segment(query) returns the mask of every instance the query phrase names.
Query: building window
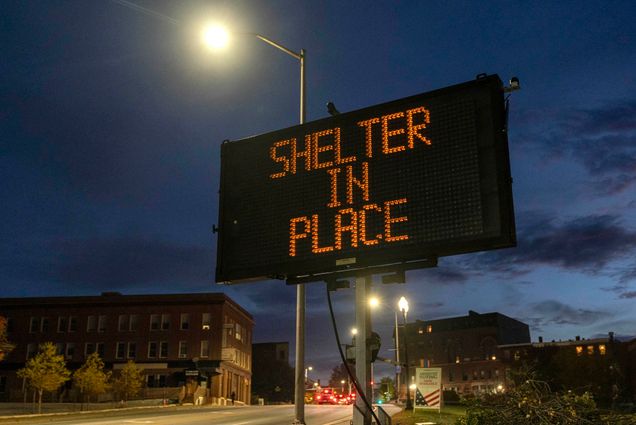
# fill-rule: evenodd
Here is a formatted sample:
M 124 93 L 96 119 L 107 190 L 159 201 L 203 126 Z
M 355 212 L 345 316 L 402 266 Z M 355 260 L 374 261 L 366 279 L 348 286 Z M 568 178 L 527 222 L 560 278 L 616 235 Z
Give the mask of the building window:
M 209 341 L 207 340 L 202 340 L 201 343 L 200 357 L 204 358 L 208 358 L 209 356 Z
M 594 347 L 593 345 L 589 345 L 588 347 L 587 345 L 587 354 L 589 355 L 593 355 L 594 353 Z
M 455 363 L 460 363 L 460 356 L 455 356 Z
M 235 328 L 235 337 L 237 340 L 242 341 L 242 335 L 243 337 L 242 331 L 242 327 L 240 324 L 236 323 Z
M 427 333 L 432 333 L 432 325 L 427 325 Z
M 101 358 L 103 359 L 105 354 L 104 343 L 96 343 L 96 351 L 100 357 Z
M 187 343 L 186 341 L 180 341 L 179 344 L 179 358 L 187 358 L 188 354 Z
M 209 330 L 211 325 L 211 313 L 203 313 L 202 316 L 202 330 Z
M 138 329 L 138 315 L 130 315 L 129 322 L 129 331 L 137 331 Z
M 33 357 L 37 352 L 37 345 L 33 343 L 29 343 L 27 346 L 27 350 L 26 357 L 27 360 Z
M 157 314 L 152 314 L 150 318 L 150 330 L 159 330 L 161 325 L 161 316 Z
M 71 332 L 76 332 L 78 327 L 78 320 L 76 316 L 70 316 L 69 319 L 69 324 L 68 331 Z
M 64 356 L 65 354 L 65 344 L 63 343 L 56 343 L 56 354 L 59 355 Z
M 99 315 L 98 318 L 98 332 L 102 333 L 106 331 L 106 316 L 104 315 Z
M 157 342 L 149 342 L 148 347 L 148 358 L 156 358 L 157 356 L 157 350 L 158 346 Z
M 72 359 L 75 353 L 75 343 L 67 343 L 66 346 L 66 358 L 68 359 Z
M 515 361 L 519 361 L 521 357 L 521 355 L 519 351 L 517 350 L 515 350 L 514 355 L 514 359 Z
M 159 357 L 162 358 L 167 358 L 168 356 L 168 342 L 164 341 L 163 341 L 161 342 L 160 343 L 160 348 Z
M 68 326 L 67 319 L 66 317 L 58 317 L 58 321 L 57 332 L 62 333 L 66 331 Z
M 180 316 L 180 329 L 183 330 L 188 330 L 189 328 L 189 314 L 187 313 L 182 313 Z
M 41 320 L 40 330 L 44 333 L 48 333 L 50 328 L 50 322 L 48 317 L 43 317 Z
M 35 317 L 31 317 L 30 320 L 29 332 L 32 333 L 36 333 L 39 329 L 40 325 L 40 321 L 39 318 Z
M 606 346 L 603 344 L 602 344 L 598 346 L 599 354 L 602 355 L 606 355 Z
M 421 327 L 419 328 L 418 329 L 418 334 L 422 334 L 424 333 L 424 329 Z
M 85 357 L 87 357 L 93 353 L 95 352 L 95 344 L 93 343 L 86 343 L 85 345 L 85 349 L 84 353 Z
M 454 378 L 453 371 L 451 370 L 449 370 L 449 382 L 453 382 Z
M 136 343 L 134 342 L 130 342 L 128 343 L 127 358 L 132 359 L 134 359 L 136 356 Z
M 0 376 L 0 393 L 6 393 L 6 389 L 7 377 L 5 376 Z
M 576 346 L 576 348 L 575 348 L 577 356 L 581 356 L 583 353 L 583 347 L 581 346 Z
M 169 330 L 170 326 L 170 315 L 168 314 L 162 314 L 161 319 L 161 329 L 164 330 Z
M 87 326 L 86 331 L 88 332 L 92 332 L 96 331 L 97 327 L 97 320 L 96 316 L 90 315 L 87 319 Z
M 125 355 L 126 345 L 124 342 L 117 342 L 116 347 L 116 353 L 115 357 L 118 359 L 123 359 Z
M 128 327 L 128 316 L 126 315 L 119 315 L 118 318 L 118 331 L 123 332 L 121 331 L 126 331 Z

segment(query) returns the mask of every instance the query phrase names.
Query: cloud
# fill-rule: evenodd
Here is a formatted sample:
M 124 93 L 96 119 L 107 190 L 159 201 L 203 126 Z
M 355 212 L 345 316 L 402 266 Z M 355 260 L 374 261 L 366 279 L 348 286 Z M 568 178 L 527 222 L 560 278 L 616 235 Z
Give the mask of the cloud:
M 578 309 L 554 300 L 548 300 L 531 305 L 529 313 L 529 317 L 521 320 L 531 323 L 534 330 L 543 331 L 543 326 L 556 325 L 569 325 L 584 326 L 593 324 L 611 317 L 610 313 L 598 310 Z
M 622 225 L 619 217 L 611 215 L 588 215 L 561 222 L 541 214 L 529 214 L 530 220 L 526 225 L 519 229 L 518 246 L 514 248 L 490 252 L 471 257 L 466 257 L 464 268 L 468 269 L 483 267 L 510 277 L 516 277 L 529 272 L 537 265 L 545 265 L 574 270 L 593 275 L 602 274 L 612 275 L 620 281 L 633 278 L 634 271 L 628 268 L 621 269 L 617 272 L 608 270 L 607 266 L 611 263 L 631 258 L 636 250 L 636 232 Z
M 636 298 L 636 291 L 628 291 L 630 292 L 625 292 L 621 294 L 619 298 L 624 299 L 632 299 Z
M 590 175 L 596 179 L 591 185 L 599 195 L 610 195 L 624 191 L 633 186 L 636 180 L 633 176 L 636 172 L 636 100 L 627 100 L 597 107 L 562 110 L 520 112 L 521 122 L 549 122 L 549 126 L 535 125 L 521 138 L 522 142 L 539 149 L 546 158 L 563 157 L 573 160 L 583 165 Z

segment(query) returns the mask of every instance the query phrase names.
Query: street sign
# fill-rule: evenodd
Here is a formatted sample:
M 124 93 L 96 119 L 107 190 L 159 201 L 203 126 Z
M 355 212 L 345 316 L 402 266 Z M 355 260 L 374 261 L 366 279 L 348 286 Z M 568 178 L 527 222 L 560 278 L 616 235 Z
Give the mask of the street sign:
M 502 81 L 496 75 L 241 140 L 225 142 L 221 148 L 221 177 L 216 282 L 230 282 L 267 278 L 296 279 L 352 270 L 398 263 L 402 264 L 449 255 L 515 246 L 515 234 Z

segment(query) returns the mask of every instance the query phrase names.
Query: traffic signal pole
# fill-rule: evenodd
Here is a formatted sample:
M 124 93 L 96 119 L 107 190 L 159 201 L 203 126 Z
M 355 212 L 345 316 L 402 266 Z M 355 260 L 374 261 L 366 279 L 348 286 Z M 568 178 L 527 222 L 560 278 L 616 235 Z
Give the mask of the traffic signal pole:
M 367 277 L 356 277 L 355 282 L 355 305 L 356 327 L 358 331 L 356 338 L 355 352 L 356 364 L 356 377 L 370 403 L 372 404 L 370 378 L 371 380 L 371 353 L 367 343 L 372 334 L 370 312 L 367 296 L 370 291 L 371 283 L 371 276 Z M 371 412 L 369 412 L 361 397 L 356 397 L 356 406 L 366 414 L 361 414 L 359 410 L 355 408 L 353 410 L 353 425 L 371 425 Z

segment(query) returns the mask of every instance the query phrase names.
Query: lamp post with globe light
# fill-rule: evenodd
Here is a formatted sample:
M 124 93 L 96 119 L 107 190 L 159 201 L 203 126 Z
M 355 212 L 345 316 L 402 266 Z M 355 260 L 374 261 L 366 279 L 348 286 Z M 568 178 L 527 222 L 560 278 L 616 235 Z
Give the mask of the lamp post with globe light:
M 407 400 L 405 410 L 412 410 L 413 408 L 412 402 L 410 394 L 411 390 L 409 383 L 410 380 L 408 352 L 407 339 L 407 315 L 409 308 L 408 302 L 405 297 L 401 297 L 398 303 L 399 310 L 402 312 L 403 321 L 404 325 L 404 331 L 403 335 L 404 339 L 404 348 L 405 368 L 406 372 Z
M 202 36 L 204 43 L 212 49 L 217 50 L 223 49 L 228 46 L 230 39 L 230 34 L 253 36 L 298 60 L 300 65 L 300 124 L 304 124 L 306 116 L 305 75 L 305 63 L 306 53 L 304 49 L 296 52 L 260 34 L 249 32 L 230 32 L 221 26 L 217 25 L 210 25 L 204 29 Z M 304 366 L 305 331 L 305 287 L 302 283 L 296 286 L 297 291 L 296 318 L 296 340 L 295 363 L 295 395 L 294 399 L 295 407 L 295 419 L 294 424 L 305 424 L 304 417 L 304 397 L 305 389 L 303 372 Z

